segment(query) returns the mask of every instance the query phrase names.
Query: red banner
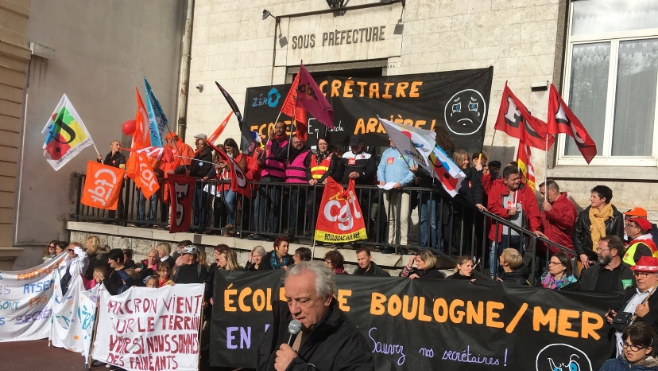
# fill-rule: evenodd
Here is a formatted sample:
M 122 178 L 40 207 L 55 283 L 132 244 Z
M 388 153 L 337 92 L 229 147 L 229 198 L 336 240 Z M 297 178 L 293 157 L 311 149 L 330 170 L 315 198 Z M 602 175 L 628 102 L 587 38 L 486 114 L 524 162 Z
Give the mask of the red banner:
M 88 161 L 86 176 L 81 203 L 88 206 L 101 209 L 112 210 L 116 210 L 120 193 L 122 187 L 122 183 L 125 170 L 103 164 L 93 161 Z
M 196 179 L 192 177 L 171 174 L 166 180 L 169 189 L 171 202 L 170 209 L 170 223 L 169 232 L 171 233 L 188 231 L 190 227 L 193 209 L 192 208 Z
M 328 177 L 328 182 L 324 190 L 321 204 L 318 210 L 318 216 L 315 233 L 315 240 L 324 242 L 337 243 L 356 241 L 367 239 L 364 218 L 355 191 L 354 184 L 354 180 L 350 180 L 348 187 L 346 191 L 330 177 Z

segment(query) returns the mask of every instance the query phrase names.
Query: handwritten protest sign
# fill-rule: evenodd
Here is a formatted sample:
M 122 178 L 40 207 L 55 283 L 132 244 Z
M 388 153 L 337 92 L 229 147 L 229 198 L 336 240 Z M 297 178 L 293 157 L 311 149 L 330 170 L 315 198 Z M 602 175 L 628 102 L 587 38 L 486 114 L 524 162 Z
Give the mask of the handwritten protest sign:
M 61 289 L 61 285 L 55 282 L 55 297 L 53 303 L 52 326 L 50 337 L 52 346 L 62 348 L 82 354 L 86 361 L 88 359 L 93 328 L 95 321 L 95 317 L 96 305 L 99 293 L 100 286 L 97 286 L 90 290 L 84 288 L 82 277 L 78 276 L 73 278 L 69 285 L 66 295 L 62 295 Z M 56 282 L 59 277 L 56 275 Z
M 52 305 L 54 289 L 54 272 L 65 257 L 65 253 L 37 267 L 22 271 L 0 271 L 0 342 L 11 341 L 26 341 L 47 338 L 50 330 L 50 319 L 52 312 Z
M 198 284 L 184 284 L 186 285 L 166 286 L 158 289 L 134 287 L 119 295 L 111 296 L 106 290 L 102 290 L 97 330 L 92 353 L 93 358 L 128 370 L 141 370 L 158 371 L 163 370 L 196 371 L 198 366 L 198 356 L 200 349 L 200 344 L 198 339 L 203 299 L 204 285 Z
M 618 306 L 621 296 L 616 294 L 586 293 L 569 293 L 530 287 L 507 287 L 498 282 L 475 282 L 456 280 L 409 280 L 396 277 L 384 278 L 351 277 L 339 275 L 336 279 L 337 291 L 334 296 L 338 306 L 361 331 L 372 351 L 376 370 L 489 370 L 493 369 L 554 371 L 551 365 L 569 365 L 570 361 L 577 360 L 581 371 L 596 371 L 609 356 L 608 326 L 604 317 L 607 310 Z M 280 285 L 283 270 L 265 272 L 219 272 L 215 275 L 210 358 L 211 366 L 255 367 L 259 341 L 266 330 L 287 325 L 291 319 L 286 307 L 284 290 Z M 277 319 L 277 308 L 285 308 Z

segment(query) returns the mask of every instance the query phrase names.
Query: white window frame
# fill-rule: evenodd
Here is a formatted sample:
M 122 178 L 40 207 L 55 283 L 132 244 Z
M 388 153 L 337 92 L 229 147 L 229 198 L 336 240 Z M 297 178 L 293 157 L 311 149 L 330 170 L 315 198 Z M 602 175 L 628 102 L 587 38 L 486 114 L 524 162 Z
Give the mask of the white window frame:
M 638 30 L 613 32 L 571 36 L 573 13 L 573 6 L 570 1 L 569 14 L 567 33 L 567 47 L 564 67 L 563 98 L 568 104 L 570 92 L 571 66 L 573 47 L 579 45 L 605 42 L 610 43 L 610 60 L 608 82 L 608 92 L 606 104 L 605 127 L 603 143 L 597 143 L 597 148 L 602 149 L 602 154 L 595 157 L 590 164 L 596 166 L 658 166 L 658 92 L 656 95 L 652 152 L 651 156 L 611 156 L 612 148 L 613 130 L 618 68 L 618 54 L 620 42 L 632 40 L 653 39 L 658 39 L 658 28 Z M 557 147 L 557 165 L 587 165 L 586 161 L 580 154 L 571 156 L 565 154 L 565 141 L 574 139 L 561 133 L 558 138 Z

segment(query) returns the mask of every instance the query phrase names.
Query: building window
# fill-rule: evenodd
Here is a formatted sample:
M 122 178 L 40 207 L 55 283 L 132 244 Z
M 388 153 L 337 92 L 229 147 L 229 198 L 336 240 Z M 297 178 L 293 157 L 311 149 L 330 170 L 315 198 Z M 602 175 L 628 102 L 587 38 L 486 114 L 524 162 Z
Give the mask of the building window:
M 598 153 L 591 165 L 658 166 L 657 94 L 658 90 L 658 0 L 583 0 L 571 2 L 565 81 L 563 95 L 573 111 L 580 119 L 597 144 Z M 558 151 L 558 165 L 586 164 L 572 140 L 561 135 Z

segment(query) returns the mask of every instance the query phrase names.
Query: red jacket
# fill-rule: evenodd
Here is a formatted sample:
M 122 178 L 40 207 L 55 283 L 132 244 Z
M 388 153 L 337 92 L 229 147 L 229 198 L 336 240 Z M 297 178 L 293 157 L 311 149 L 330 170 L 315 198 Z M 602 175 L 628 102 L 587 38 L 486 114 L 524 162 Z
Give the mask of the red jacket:
M 537 231 L 540 226 L 540 216 L 535 193 L 529 188 L 522 183 L 517 191 L 517 203 L 520 203 L 525 217 L 525 227 L 531 231 Z M 508 209 L 503 206 L 503 198 L 511 193 L 510 192 L 502 179 L 497 179 L 492 184 L 488 197 L 488 203 L 487 207 L 490 212 L 504 219 L 509 219 Z M 498 236 L 495 236 L 496 232 L 496 223 L 493 222 L 490 229 L 489 237 L 492 241 L 501 242 L 502 236 L 502 224 L 498 228 Z
M 492 177 L 491 179 L 491 174 L 483 174 L 481 178 L 481 181 L 485 195 L 488 195 L 491 189 L 493 182 Z
M 547 212 L 545 211 L 541 213 L 542 231 L 550 240 L 570 249 L 574 251 L 572 237 L 578 213 L 575 206 L 568 198 L 566 192 L 562 192 L 558 199 L 553 202 L 551 210 Z M 551 252 L 556 253 L 561 250 L 551 246 Z

